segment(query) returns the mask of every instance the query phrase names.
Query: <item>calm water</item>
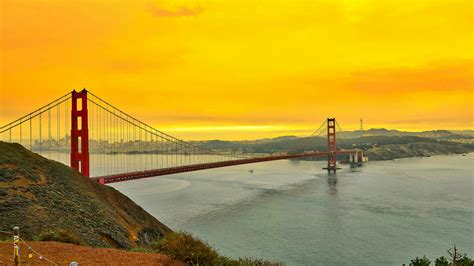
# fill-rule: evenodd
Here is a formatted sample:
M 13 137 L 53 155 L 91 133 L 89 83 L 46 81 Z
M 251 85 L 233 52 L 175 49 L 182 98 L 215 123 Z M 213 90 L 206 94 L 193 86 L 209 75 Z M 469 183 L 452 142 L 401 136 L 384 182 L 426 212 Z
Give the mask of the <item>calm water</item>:
M 131 198 L 160 220 L 175 230 L 186 230 L 206 240 L 223 254 L 235 257 L 250 256 L 280 261 L 290 265 L 400 265 L 417 256 L 426 255 L 431 258 L 446 254 L 446 250 L 455 243 L 462 251 L 474 256 L 474 176 L 473 172 L 474 154 L 464 156 L 441 156 L 369 163 L 365 167 L 352 171 L 346 168 L 338 172 L 336 177 L 330 177 L 322 170 L 323 162 L 279 161 L 217 169 L 118 183 L 112 185 Z

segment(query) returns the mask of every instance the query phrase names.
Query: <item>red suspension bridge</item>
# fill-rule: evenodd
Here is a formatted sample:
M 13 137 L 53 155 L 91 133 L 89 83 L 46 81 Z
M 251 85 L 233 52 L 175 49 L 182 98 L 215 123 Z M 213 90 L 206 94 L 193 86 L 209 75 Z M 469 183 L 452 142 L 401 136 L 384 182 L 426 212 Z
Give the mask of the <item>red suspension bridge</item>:
M 327 157 L 327 171 L 335 173 L 337 169 L 337 155 L 349 155 L 351 159 L 359 160 L 363 156 L 361 150 L 337 150 L 336 129 L 342 131 L 335 118 L 328 118 L 309 137 L 327 136 L 326 151 L 309 151 L 293 154 L 276 154 L 260 156 L 246 156 L 229 152 L 218 152 L 203 148 L 198 144 L 181 140 L 163 132 L 143 122 L 120 110 L 94 94 L 84 89 L 79 92 L 73 91 L 12 122 L 0 127 L 0 136 L 2 141 L 17 142 L 30 150 L 52 159 L 68 164 L 83 175 L 91 178 L 103 184 L 150 177 L 222 167 L 278 160 L 315 157 Z

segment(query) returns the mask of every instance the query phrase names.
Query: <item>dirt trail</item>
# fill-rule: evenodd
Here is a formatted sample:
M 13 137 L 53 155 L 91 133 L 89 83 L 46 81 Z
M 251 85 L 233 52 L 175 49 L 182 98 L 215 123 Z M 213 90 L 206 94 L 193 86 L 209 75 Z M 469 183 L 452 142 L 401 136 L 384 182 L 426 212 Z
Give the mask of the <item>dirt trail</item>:
M 69 262 L 76 261 L 79 266 L 84 265 L 184 265 L 186 264 L 171 259 L 165 255 L 161 254 L 148 253 L 130 252 L 109 248 L 95 248 L 55 242 L 37 242 L 33 241 L 28 243 L 35 250 L 50 260 L 60 265 L 69 265 Z M 0 242 L 0 265 L 13 265 L 13 245 L 11 241 Z M 28 259 L 28 248 L 23 244 L 21 244 L 21 265 L 54 265 L 41 259 L 35 254 L 32 259 Z

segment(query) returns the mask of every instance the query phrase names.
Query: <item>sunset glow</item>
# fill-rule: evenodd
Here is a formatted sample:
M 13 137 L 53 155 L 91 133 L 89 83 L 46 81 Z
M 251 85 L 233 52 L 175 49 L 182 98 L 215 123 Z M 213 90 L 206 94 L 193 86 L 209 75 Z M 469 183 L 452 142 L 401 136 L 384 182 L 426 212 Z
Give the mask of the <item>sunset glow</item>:
M 273 0 L 167 1 L 123 0 L 80 1 L 2 0 L 0 6 L 0 126 L 7 123 L 74 89 L 86 88 L 138 118 L 179 138 L 190 139 L 252 139 L 294 134 L 301 136 L 309 134 L 327 117 L 335 117 L 349 130 L 358 129 L 360 117 L 364 118 L 366 128 L 382 127 L 416 131 L 435 129 L 473 129 L 474 54 L 472 1 L 404 1 L 349 0 L 277 1 Z

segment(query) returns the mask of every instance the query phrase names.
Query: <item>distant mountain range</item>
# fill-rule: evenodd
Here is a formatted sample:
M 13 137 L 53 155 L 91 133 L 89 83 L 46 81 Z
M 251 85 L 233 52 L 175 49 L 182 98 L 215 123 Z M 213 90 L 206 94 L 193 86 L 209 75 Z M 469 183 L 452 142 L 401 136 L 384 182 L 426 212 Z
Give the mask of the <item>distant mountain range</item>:
M 400 157 L 427 156 L 438 154 L 464 153 L 474 151 L 474 131 L 470 130 L 459 131 L 437 130 L 418 132 L 409 132 L 394 130 L 381 129 L 374 129 L 339 132 L 337 136 L 338 149 L 361 149 L 370 152 L 373 158 L 379 160 L 398 158 L 396 154 L 400 154 Z M 193 143 L 207 150 L 222 151 L 232 153 L 242 154 L 257 153 L 299 153 L 309 151 L 322 151 L 326 150 L 327 141 L 325 137 L 310 137 L 282 136 L 275 138 L 270 138 L 248 141 L 225 141 L 221 140 L 199 141 Z M 406 152 L 392 152 L 400 149 L 407 150 Z
M 454 131 L 444 130 L 434 130 L 418 132 L 411 132 L 395 130 L 388 130 L 384 128 L 378 129 L 361 130 L 349 131 L 342 131 L 338 137 L 343 138 L 354 138 L 370 136 L 414 136 L 430 138 L 441 139 L 467 139 L 474 138 L 474 130 L 458 130 Z
M 407 136 L 427 138 L 439 140 L 470 140 L 474 139 L 474 130 L 434 130 L 418 132 L 413 132 L 394 130 L 390 130 L 383 128 L 372 128 L 374 129 L 365 130 L 345 131 L 337 132 L 337 139 L 344 139 L 368 137 L 381 136 L 394 136 L 403 137 Z M 196 143 L 206 146 L 212 146 L 212 148 L 221 149 L 228 149 L 236 146 L 259 145 L 278 142 L 294 141 L 297 140 L 307 139 L 309 137 L 301 137 L 290 135 L 288 136 L 281 136 L 273 138 L 267 138 L 254 140 L 232 141 L 217 140 L 201 141 L 196 141 Z

